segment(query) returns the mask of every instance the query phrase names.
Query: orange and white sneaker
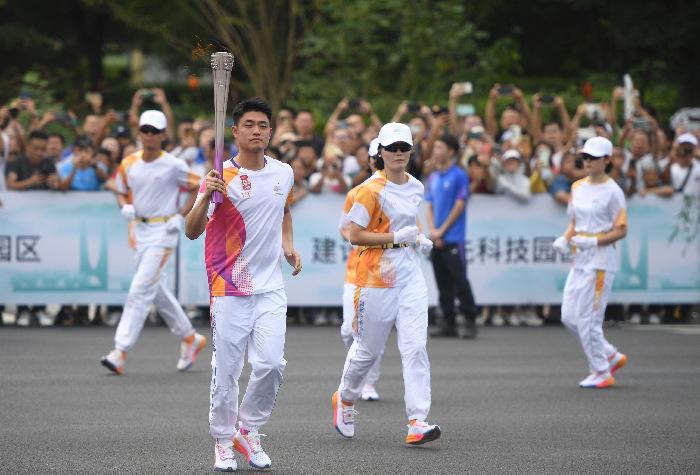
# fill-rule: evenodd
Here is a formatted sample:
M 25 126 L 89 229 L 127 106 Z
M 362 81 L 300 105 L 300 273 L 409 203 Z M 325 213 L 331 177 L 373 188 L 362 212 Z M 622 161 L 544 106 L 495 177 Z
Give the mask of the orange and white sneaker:
M 101 364 L 108 369 L 117 374 L 123 374 L 123 370 L 124 362 L 126 358 L 126 354 L 120 350 L 114 348 L 110 353 L 106 355 L 101 358 Z
M 201 350 L 205 347 L 207 340 L 203 335 L 196 333 L 184 339 L 181 341 L 180 357 L 177 363 L 177 370 L 181 371 L 185 371 L 192 367 L 195 362 L 197 357 Z
M 348 405 L 343 402 L 339 391 L 335 391 L 332 396 L 333 420 L 334 427 L 340 434 L 342 436 L 346 438 L 350 438 L 354 437 L 354 417 L 357 413 L 354 408 L 354 404 Z
M 428 424 L 424 421 L 413 419 L 408 423 L 408 433 L 405 441 L 410 445 L 421 445 L 438 439 L 441 435 L 441 428 L 437 425 L 432 425 Z
M 592 372 L 588 377 L 578 383 L 581 388 L 601 389 L 615 385 L 615 379 L 609 371 L 601 373 Z
M 262 448 L 260 440 L 261 436 L 266 436 L 263 434 L 259 434 L 258 431 L 250 431 L 240 428 L 234 436 L 233 441 L 235 450 L 245 456 L 250 466 L 255 469 L 262 470 L 271 468 L 271 459 Z
M 628 361 L 628 356 L 618 351 L 611 355 L 608 359 L 610 366 L 610 373 L 614 375 L 615 372 L 620 369 L 626 365 Z
M 237 465 L 233 448 L 233 443 L 231 439 L 216 439 L 214 451 L 215 451 L 215 460 L 214 471 L 232 472 L 237 469 Z

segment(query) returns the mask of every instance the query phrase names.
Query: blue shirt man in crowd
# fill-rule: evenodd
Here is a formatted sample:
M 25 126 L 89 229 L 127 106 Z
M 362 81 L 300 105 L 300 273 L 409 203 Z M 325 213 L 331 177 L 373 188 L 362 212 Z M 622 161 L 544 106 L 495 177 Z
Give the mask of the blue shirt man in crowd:
M 466 214 L 466 206 L 469 196 L 469 178 L 465 171 L 456 164 L 456 157 L 459 151 L 459 145 L 456 138 L 446 133 L 434 142 L 431 159 L 435 162 L 436 170 L 429 176 L 426 188 L 427 218 L 430 231 L 430 238 L 434 243 L 431 258 L 439 294 L 439 301 L 443 316 L 442 326 L 432 336 L 454 337 L 459 335 L 455 323 L 455 296 L 459 299 L 460 310 L 466 318 L 466 325 L 461 337 L 466 338 L 474 338 L 477 332 L 475 322 L 477 311 L 471 287 L 467 278 L 465 248 L 467 219 Z
M 59 170 L 60 182 L 59 189 L 64 190 L 89 191 L 96 191 L 100 189 L 101 183 L 108 178 L 108 171 L 105 164 L 96 161 L 94 154 L 94 147 L 90 139 L 86 136 L 82 136 L 77 139 L 73 149 L 73 159 L 65 161 L 59 165 Z

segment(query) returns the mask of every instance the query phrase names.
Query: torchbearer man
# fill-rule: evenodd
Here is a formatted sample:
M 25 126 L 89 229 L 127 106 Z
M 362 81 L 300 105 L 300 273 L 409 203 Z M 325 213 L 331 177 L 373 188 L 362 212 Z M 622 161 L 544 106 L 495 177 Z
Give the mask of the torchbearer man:
M 135 221 L 134 230 L 137 270 L 130 286 L 126 303 L 115 336 L 115 349 L 101 358 L 101 365 L 118 374 L 122 374 L 127 353 L 136 343 L 153 302 L 171 331 L 181 340 L 181 353 L 176 368 L 181 371 L 189 369 L 206 343 L 206 338 L 196 332 L 177 300 L 166 284 L 163 270 L 178 241 L 185 215 L 192 207 L 200 177 L 190 171 L 186 163 L 161 149 L 166 136 L 167 119 L 161 111 L 147 110 L 141 114 L 139 122 L 139 133 L 144 149 L 123 159 L 117 173 L 115 184 L 122 216 L 129 221 Z M 182 187 L 191 193 L 183 207 L 178 210 L 178 197 Z
M 268 421 L 273 409 L 286 364 L 284 353 L 287 302 L 280 265 L 282 254 L 294 269 L 293 275 L 299 274 L 302 267 L 300 256 L 293 246 L 292 219 L 289 206 L 294 177 L 290 166 L 264 155 L 271 137 L 271 109 L 262 99 L 254 98 L 239 103 L 234 109 L 232 132 L 239 150 L 239 154 L 223 163 L 223 177 L 215 170 L 210 171 L 202 184 L 194 207 L 186 219 L 186 236 L 194 240 L 206 230 L 205 261 L 209 284 L 213 350 L 209 421 L 210 433 L 215 440 L 215 471 L 234 471 L 237 467 L 233 449 L 244 455 L 250 466 L 256 469 L 271 468 L 271 459 L 261 447 L 259 429 Z M 238 403 L 238 381 L 242 371 L 246 349 L 252 370 L 247 389 L 239 408 Z M 216 205 L 209 202 L 214 191 L 223 193 L 223 202 Z

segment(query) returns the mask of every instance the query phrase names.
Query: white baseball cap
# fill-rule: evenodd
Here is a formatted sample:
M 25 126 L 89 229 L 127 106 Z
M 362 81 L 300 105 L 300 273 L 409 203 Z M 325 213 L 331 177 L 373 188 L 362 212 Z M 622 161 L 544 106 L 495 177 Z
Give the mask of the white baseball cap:
M 167 126 L 167 121 L 166 117 L 163 112 L 156 110 L 145 110 L 141 115 L 139 121 L 139 127 L 146 125 L 149 125 L 159 130 L 165 130 Z
M 699 146 L 698 145 L 698 141 L 694 134 L 688 133 L 683 133 L 676 139 L 676 143 L 681 144 L 686 143 L 691 144 L 695 147 Z
M 406 124 L 394 122 L 391 122 L 386 124 L 380 129 L 378 137 L 379 144 L 382 146 L 387 146 L 399 142 L 404 142 L 412 146 L 413 144 L 411 130 Z
M 371 141 L 368 148 L 368 153 L 370 157 L 375 157 L 378 153 L 379 141 L 378 137 L 371 140 Z
M 508 149 L 507 151 L 503 153 L 502 158 L 503 160 L 514 159 L 518 160 L 518 161 L 522 160 L 522 157 L 519 151 L 515 149 Z
M 581 153 L 597 157 L 612 156 L 613 148 L 611 141 L 604 137 L 597 136 L 589 139 L 585 142 Z

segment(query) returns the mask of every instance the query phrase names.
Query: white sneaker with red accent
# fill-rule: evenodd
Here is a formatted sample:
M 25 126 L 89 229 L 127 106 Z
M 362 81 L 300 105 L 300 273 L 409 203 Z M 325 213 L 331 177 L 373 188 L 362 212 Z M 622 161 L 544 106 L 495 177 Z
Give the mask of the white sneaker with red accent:
M 615 384 L 615 379 L 609 371 L 601 373 L 592 372 L 588 377 L 583 380 L 579 382 L 579 386 L 583 388 L 596 389 L 600 389 L 612 386 Z
M 177 363 L 177 370 L 184 371 L 192 367 L 196 360 L 197 356 L 204 347 L 205 347 L 207 340 L 202 334 L 195 333 L 191 341 L 187 343 L 184 339 L 181 343 L 180 357 Z
M 438 439 L 441 435 L 441 428 L 437 425 L 432 425 L 420 420 L 414 419 L 409 422 L 408 427 L 408 433 L 405 441 L 410 445 L 420 445 Z
M 612 355 L 608 358 L 610 365 L 610 373 L 613 374 L 627 364 L 628 360 L 628 356 L 618 351 Z
M 229 439 L 216 439 L 214 451 L 215 451 L 215 458 L 214 471 L 234 472 L 237 468 L 237 465 L 233 448 L 233 442 Z
M 339 390 L 332 394 L 333 421 L 334 427 L 340 434 L 342 436 L 346 438 L 350 438 L 354 437 L 354 417 L 357 413 L 354 408 L 354 404 L 350 405 L 343 404 Z
M 262 448 L 260 440 L 261 436 L 265 437 L 264 433 L 259 435 L 258 431 L 246 431 L 243 429 L 239 429 L 233 439 L 234 449 L 238 452 L 245 456 L 250 466 L 255 469 L 267 469 L 271 468 L 271 458 L 266 454 Z
M 125 358 L 125 354 L 121 351 L 117 349 L 113 349 L 110 353 L 106 355 L 101 358 L 101 364 L 105 367 L 117 374 L 123 374 L 123 369 Z

